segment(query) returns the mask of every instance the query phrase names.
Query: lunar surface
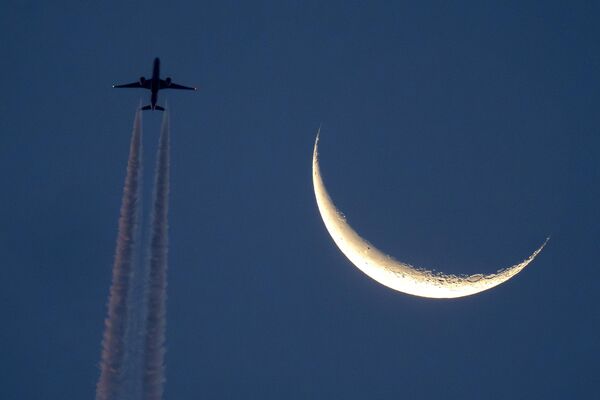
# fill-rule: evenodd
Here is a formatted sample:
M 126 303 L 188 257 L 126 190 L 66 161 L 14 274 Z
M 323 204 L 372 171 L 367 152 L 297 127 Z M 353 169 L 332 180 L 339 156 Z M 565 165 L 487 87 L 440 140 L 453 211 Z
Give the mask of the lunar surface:
M 395 290 L 412 295 L 430 298 L 455 298 L 475 294 L 492 288 L 510 279 L 521 271 L 534 260 L 548 242 L 549 238 L 525 260 L 517 264 L 490 274 L 460 275 L 446 274 L 412 266 L 397 260 L 379 250 L 366 240 L 361 237 L 348 223 L 345 217 L 336 207 L 332 201 L 324 185 L 319 166 L 318 151 L 319 133 L 318 131 L 313 153 L 313 186 L 319 210 L 327 230 L 340 250 L 354 265 L 371 278 L 384 285 Z

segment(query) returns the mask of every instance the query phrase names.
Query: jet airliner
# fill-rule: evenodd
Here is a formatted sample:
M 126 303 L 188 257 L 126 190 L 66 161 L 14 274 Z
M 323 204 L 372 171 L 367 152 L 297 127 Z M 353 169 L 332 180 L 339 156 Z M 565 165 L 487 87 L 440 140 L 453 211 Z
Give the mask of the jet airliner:
M 157 105 L 158 91 L 162 89 L 198 90 L 194 87 L 189 87 L 173 83 L 170 77 L 164 79 L 160 79 L 160 62 L 159 58 L 155 58 L 153 65 L 153 71 L 152 76 L 149 80 L 142 76 L 138 81 L 127 84 L 113 85 L 113 88 L 141 88 L 151 90 L 151 104 L 142 107 L 141 110 L 157 110 L 164 111 L 164 108 L 159 105 Z

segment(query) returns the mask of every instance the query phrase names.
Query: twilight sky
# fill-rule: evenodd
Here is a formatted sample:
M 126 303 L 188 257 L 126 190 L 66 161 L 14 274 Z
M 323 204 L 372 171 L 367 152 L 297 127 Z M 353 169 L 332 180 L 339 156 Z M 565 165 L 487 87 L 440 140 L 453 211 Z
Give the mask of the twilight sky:
M 590 2 L 463 2 L 457 7 L 442 1 L 395 5 L 385 2 L 330 1 L 236 2 L 51 2 L 6 0 L 0 6 L 0 187 L 1 316 L 0 335 L 0 399 L 91 399 L 94 395 L 128 146 L 136 106 L 150 98 L 146 90 L 112 90 L 111 85 L 150 76 L 153 57 L 161 57 L 163 74 L 181 84 L 201 87 L 198 92 L 161 92 L 158 104 L 170 103 L 172 150 L 166 399 L 367 399 L 594 398 L 597 394 L 600 316 L 599 305 L 600 165 L 600 27 L 600 6 Z M 321 122 L 320 165 L 330 195 L 360 234 L 398 260 L 451 273 L 488 273 L 520 261 L 550 235 L 552 240 L 535 261 L 514 279 L 487 292 L 457 300 L 435 300 L 412 297 L 381 286 L 356 269 L 335 247 L 318 214 L 311 183 L 312 144 Z M 144 112 L 145 168 L 149 179 L 159 132 L 161 113 Z

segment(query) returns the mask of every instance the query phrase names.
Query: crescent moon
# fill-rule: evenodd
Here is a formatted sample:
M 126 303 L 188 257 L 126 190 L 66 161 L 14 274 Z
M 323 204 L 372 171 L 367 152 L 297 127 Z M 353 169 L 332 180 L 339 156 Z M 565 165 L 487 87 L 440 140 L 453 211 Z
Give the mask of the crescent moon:
M 531 263 L 547 244 L 549 236 L 541 246 L 522 262 L 491 274 L 458 275 L 446 274 L 412 266 L 408 264 L 397 260 L 379 250 L 356 232 L 348 223 L 345 217 L 335 206 L 326 189 L 320 171 L 318 154 L 319 130 L 314 145 L 312 166 L 313 174 L 313 186 L 319 211 L 327 230 L 341 251 L 357 268 L 376 281 L 392 289 L 412 295 L 430 298 L 456 298 L 475 294 L 492 288 L 510 279 Z

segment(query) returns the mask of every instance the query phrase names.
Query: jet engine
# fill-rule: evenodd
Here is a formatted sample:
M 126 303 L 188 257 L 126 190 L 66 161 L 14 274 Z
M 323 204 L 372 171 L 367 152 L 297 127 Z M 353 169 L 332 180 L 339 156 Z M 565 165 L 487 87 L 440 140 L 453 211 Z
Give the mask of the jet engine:
M 144 86 L 144 85 L 146 81 L 145 77 L 141 76 L 143 77 L 140 77 L 139 81 L 140 85 Z
M 167 87 L 171 85 L 171 81 L 172 81 L 171 77 L 167 77 L 165 80 Z

